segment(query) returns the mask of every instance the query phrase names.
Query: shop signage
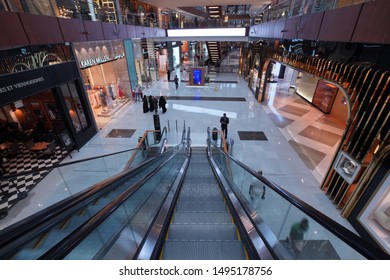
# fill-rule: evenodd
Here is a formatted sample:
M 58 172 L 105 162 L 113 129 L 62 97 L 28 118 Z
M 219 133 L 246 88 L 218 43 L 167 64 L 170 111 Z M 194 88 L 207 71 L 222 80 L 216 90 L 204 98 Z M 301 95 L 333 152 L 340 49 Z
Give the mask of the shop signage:
M 160 13 L 164 15 L 168 15 L 169 14 L 168 11 L 164 10 L 161 10 Z
M 122 53 L 117 55 L 113 58 L 116 59 L 121 59 L 122 58 L 126 56 L 124 55 L 126 54 Z
M 0 93 L 4 93 L 13 91 L 16 89 L 21 89 L 27 86 L 33 85 L 45 81 L 44 77 L 39 77 L 37 78 L 36 78 L 29 80 L 16 83 L 7 85 L 0 88 Z
M 83 68 L 92 66 L 106 62 L 110 60 L 111 59 L 107 56 L 102 56 L 100 57 L 94 58 L 83 60 L 80 61 L 80 67 Z
M 53 86 L 51 77 L 55 77 L 55 72 L 52 68 L 57 66 L 53 66 L 49 67 L 40 68 L 4 76 L 0 76 L 0 105 L 8 104 L 24 98 L 31 95 L 49 88 Z

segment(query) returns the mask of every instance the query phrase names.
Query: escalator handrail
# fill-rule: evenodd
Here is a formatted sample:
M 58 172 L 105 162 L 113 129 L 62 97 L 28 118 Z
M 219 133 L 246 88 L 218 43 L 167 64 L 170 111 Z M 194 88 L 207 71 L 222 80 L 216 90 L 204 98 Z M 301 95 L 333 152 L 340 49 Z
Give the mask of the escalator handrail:
M 278 185 L 270 181 L 262 175 L 223 151 L 221 151 L 226 156 L 264 184 L 297 208 L 310 217 L 322 226 L 347 244 L 367 259 L 389 259 L 389 255 L 377 247 L 366 241 L 362 238 L 338 223 L 303 201 L 302 200 Z M 209 143 L 218 149 L 220 149 L 212 143 Z
M 138 142 L 136 148 L 134 149 L 132 154 L 130 158 L 126 164 L 124 168 L 124 170 L 126 170 L 130 168 L 137 154 L 141 148 L 144 144 L 144 143 L 147 139 L 148 132 L 149 133 L 153 133 L 160 132 L 160 130 L 146 130 L 141 138 Z M 165 126 L 161 134 L 161 138 L 159 142 L 157 142 L 157 144 L 160 143 L 161 139 L 163 139 L 163 135 L 167 133 L 167 130 Z M 161 150 L 161 147 L 160 148 Z
M 111 215 L 136 191 L 148 180 L 154 175 L 166 164 L 175 157 L 176 153 L 174 153 L 156 168 L 145 176 L 142 180 L 138 182 L 129 188 L 108 204 L 96 213 L 82 225 L 50 249 L 38 259 L 42 260 L 56 260 L 65 258 L 72 250 L 86 238 L 89 234 L 95 230 Z M 157 157 L 150 160 L 152 161 L 156 160 Z
M 98 194 L 100 192 L 104 192 L 105 189 L 110 187 L 114 183 L 125 176 L 131 176 L 132 173 L 138 172 L 164 155 L 163 154 L 143 163 L 132 169 L 122 171 L 115 175 L 89 187 L 89 188 L 79 192 L 71 197 L 66 198 L 12 225 L 0 231 L 0 248 L 2 248 L 8 244 L 28 234 L 36 228 L 53 220 L 53 224 L 57 222 L 58 218 L 66 211 L 86 201 L 91 197 Z
M 268 260 L 275 259 L 274 254 L 270 251 L 268 249 L 262 237 L 262 236 L 256 228 L 256 225 L 253 220 L 251 216 L 245 210 L 242 206 L 241 202 L 223 175 L 221 171 L 215 161 L 212 157 L 208 155 L 209 163 L 219 184 L 225 200 L 228 206 L 230 212 L 232 216 L 237 229 L 240 235 L 242 241 L 245 245 L 246 251 L 250 259 L 259 259 Z M 210 142 L 209 138 L 206 142 Z
M 140 244 L 140 245 L 133 259 L 138 260 L 151 260 L 158 259 L 164 242 L 163 240 L 167 233 L 174 210 L 185 175 L 188 168 L 191 155 L 191 148 L 190 127 L 188 127 L 187 137 L 184 139 L 186 147 L 186 160 L 184 161 L 175 181 L 172 185 L 171 190 L 165 198 L 157 214 L 153 219 L 153 223 L 152 223 Z

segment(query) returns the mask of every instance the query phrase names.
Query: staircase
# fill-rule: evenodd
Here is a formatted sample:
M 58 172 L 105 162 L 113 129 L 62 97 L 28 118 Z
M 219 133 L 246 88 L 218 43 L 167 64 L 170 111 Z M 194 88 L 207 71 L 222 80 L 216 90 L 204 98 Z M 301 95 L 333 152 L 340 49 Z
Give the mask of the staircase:
M 161 256 L 162 259 L 169 260 L 175 259 L 179 260 L 183 260 L 187 259 L 192 260 L 211 259 L 215 260 L 232 259 L 246 259 L 244 247 L 237 233 L 236 227 L 225 203 L 224 198 L 217 181 L 209 164 L 206 153 L 206 147 L 200 148 L 193 148 L 190 163 L 178 199 Z
M 209 57 L 211 61 L 211 64 L 215 66 L 220 62 L 221 56 L 221 51 L 220 42 L 216 41 L 206 41 L 206 45 L 208 50 Z

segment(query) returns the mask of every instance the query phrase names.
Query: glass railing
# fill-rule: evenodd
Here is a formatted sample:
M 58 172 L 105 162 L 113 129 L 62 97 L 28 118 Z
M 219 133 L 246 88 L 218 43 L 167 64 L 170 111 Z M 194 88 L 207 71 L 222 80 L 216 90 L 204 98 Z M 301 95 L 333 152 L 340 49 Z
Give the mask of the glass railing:
M 149 173 L 158 169 L 160 165 L 173 156 L 177 149 L 172 149 L 157 157 L 155 160 L 147 162 L 130 171 L 123 171 L 111 178 L 98 183 L 86 190 L 55 204 L 0 231 L 0 259 L 37 259 L 55 245 L 82 225 L 93 216 L 119 197 L 125 192 L 130 193 L 136 193 L 137 203 L 143 201 L 143 191 L 138 192 L 138 188 L 137 183 L 142 182 Z
M 165 126 L 162 131 L 158 130 L 147 130 L 138 140 L 137 148 L 134 151 L 126 165 L 124 169 L 128 169 L 136 166 L 148 159 L 160 154 L 165 150 L 167 142 L 167 129 Z
M 160 210 L 165 199 L 169 192 L 186 157 L 184 145 L 179 148 L 174 148 L 177 152 L 174 157 L 171 157 L 167 163 L 156 168 L 145 180 L 138 184 L 138 189 L 134 192 L 127 190 L 105 207 L 80 228 L 74 232 L 70 236 L 54 247 L 46 254 L 41 257 L 41 259 L 66 259 L 70 260 L 101 259 L 109 260 L 132 259 L 142 243 L 143 239 Z
M 28 196 L 29 192 L 37 188 L 43 194 L 36 198 L 29 198 L 29 203 L 36 207 L 28 207 L 21 209 L 17 215 L 13 215 L 13 220 L 19 220 L 45 208 L 59 201 L 72 196 L 89 187 L 97 183 L 109 178 L 122 171 L 133 153 L 134 149 L 130 149 L 123 151 L 89 158 L 56 165 L 49 167 L 39 168 L 24 172 L 4 176 L 0 177 L 0 216 L 3 220 L 7 215 L 8 211 L 12 207 L 22 199 Z M 0 220 L 0 230 L 9 224 L 8 221 Z
M 373 259 L 388 259 L 387 255 L 380 250 L 308 205 L 296 197 L 266 179 L 266 178 L 237 161 L 225 153 L 218 147 L 213 146 L 210 151 L 215 161 L 237 197 L 246 213 L 251 216 L 257 229 L 267 246 L 275 255 L 276 259 L 297 259 L 316 260 L 335 259 L 350 260 Z
M 375 0 L 351 0 L 347 1 L 333 0 L 319 0 L 315 1 L 301 0 L 288 0 L 273 6 L 270 5 L 265 7 L 263 11 L 259 12 L 255 21 L 257 24 L 258 22 L 262 23 L 270 21 L 273 21 L 284 18 L 289 18 L 306 14 L 322 12 L 328 10 L 356 4 L 364 2 L 370 2 Z

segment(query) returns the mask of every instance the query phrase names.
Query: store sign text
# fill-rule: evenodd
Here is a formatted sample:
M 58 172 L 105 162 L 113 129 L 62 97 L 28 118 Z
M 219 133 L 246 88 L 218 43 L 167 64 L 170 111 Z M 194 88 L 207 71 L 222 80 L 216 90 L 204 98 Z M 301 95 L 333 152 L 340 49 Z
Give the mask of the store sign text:
M 80 61 L 80 67 L 83 68 L 99 64 L 110 60 L 111 59 L 107 56 L 103 56 L 101 57 L 89 59 L 84 60 Z
M 121 59 L 122 58 L 126 56 L 124 55 L 126 54 L 122 53 L 117 55 L 113 58 L 116 59 Z
M 10 85 L 4 87 L 0 87 L 0 93 L 4 93 L 12 91 L 16 89 L 18 89 L 35 84 L 44 81 L 44 79 L 43 77 L 39 77 L 39 78 L 32 79 L 24 82 L 21 82 Z

